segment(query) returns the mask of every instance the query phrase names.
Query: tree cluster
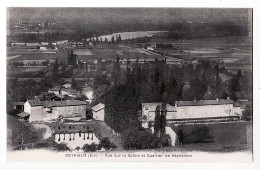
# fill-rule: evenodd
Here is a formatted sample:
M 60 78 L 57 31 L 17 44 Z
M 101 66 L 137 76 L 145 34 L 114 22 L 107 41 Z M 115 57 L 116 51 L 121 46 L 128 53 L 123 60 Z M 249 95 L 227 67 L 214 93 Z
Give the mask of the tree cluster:
M 154 129 L 154 133 L 157 137 L 161 137 L 164 136 L 165 132 L 166 122 L 166 115 L 167 113 L 166 106 L 167 105 L 163 104 L 162 108 L 159 106 L 156 107 L 155 116 Z
M 151 132 L 141 129 L 134 128 L 130 128 L 122 132 L 121 138 L 124 149 L 128 150 L 131 149 L 151 149 L 163 147 L 172 145 L 171 144 L 170 141 L 171 141 L 170 137 L 167 135 L 161 136 L 163 137 L 158 137 L 151 133 Z

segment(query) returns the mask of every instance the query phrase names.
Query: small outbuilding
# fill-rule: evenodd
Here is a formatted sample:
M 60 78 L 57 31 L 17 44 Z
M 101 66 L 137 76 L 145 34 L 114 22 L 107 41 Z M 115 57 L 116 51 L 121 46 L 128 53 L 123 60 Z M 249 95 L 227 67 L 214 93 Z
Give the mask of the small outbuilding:
M 30 114 L 25 112 L 23 112 L 16 115 L 18 116 L 20 120 L 23 120 L 28 121 L 30 116 Z
M 105 105 L 101 103 L 98 104 L 93 107 L 92 106 L 92 111 L 93 117 L 95 120 L 104 121 L 105 107 Z

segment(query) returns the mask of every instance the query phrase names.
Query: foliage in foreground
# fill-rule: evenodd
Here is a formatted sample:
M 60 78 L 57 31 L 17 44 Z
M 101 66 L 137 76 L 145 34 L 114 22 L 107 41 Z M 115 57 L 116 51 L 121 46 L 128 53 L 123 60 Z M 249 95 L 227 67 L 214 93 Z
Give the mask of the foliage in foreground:
M 82 145 L 84 146 L 82 148 L 84 152 L 94 152 L 100 150 L 101 150 L 102 147 L 106 149 L 104 150 L 110 150 L 108 149 L 116 148 L 116 147 L 107 137 L 102 139 L 101 140 L 99 144 L 97 144 L 93 143 L 89 145 L 89 144 Z
M 150 132 L 142 129 L 135 129 L 131 128 L 122 132 L 122 138 L 121 138 L 124 149 L 128 150 L 133 149 L 152 149 L 161 147 L 170 146 L 171 144 L 171 140 L 169 136 L 168 135 L 164 135 L 160 137 L 158 137 Z

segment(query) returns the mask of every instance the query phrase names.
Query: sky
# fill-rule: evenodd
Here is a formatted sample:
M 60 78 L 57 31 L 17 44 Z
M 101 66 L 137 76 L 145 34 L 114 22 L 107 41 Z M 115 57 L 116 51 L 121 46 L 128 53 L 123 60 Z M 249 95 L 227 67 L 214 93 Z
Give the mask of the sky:
M 147 20 L 155 22 L 161 21 L 162 22 L 188 21 L 193 22 L 232 22 L 238 24 L 246 22 L 251 19 L 248 15 L 251 15 L 251 9 L 225 8 L 7 8 L 7 19 L 24 20 L 34 21 L 41 20 L 68 21 L 67 22 L 77 19 L 84 21 L 96 21 L 103 22 L 108 19 L 124 21 L 126 22 L 136 20 Z

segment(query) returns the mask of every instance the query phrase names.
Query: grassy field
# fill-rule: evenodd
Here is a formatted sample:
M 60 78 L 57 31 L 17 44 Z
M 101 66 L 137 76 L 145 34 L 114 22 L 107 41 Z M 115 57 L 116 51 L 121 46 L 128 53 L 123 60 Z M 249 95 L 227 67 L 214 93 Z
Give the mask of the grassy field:
M 232 37 L 227 37 L 207 38 L 203 39 L 183 40 L 173 41 L 166 39 L 152 39 L 151 45 L 153 46 L 157 43 L 171 43 L 175 47 L 179 47 L 185 52 L 179 53 L 173 50 L 169 50 L 169 54 L 173 55 L 177 55 L 185 59 L 194 58 L 207 58 L 230 63 L 231 62 L 236 62 L 239 60 L 246 61 L 250 62 L 252 54 L 252 46 L 251 37 L 243 36 L 236 36 Z M 142 57 L 153 58 L 159 57 L 161 56 L 147 52 L 141 48 L 139 48 L 132 44 L 97 44 L 96 46 L 83 48 L 84 49 L 74 49 L 77 54 L 78 52 L 78 57 L 80 60 L 95 59 L 99 58 L 108 59 L 114 59 L 118 55 L 122 58 L 144 58 Z M 64 59 L 66 61 L 69 49 L 63 49 L 55 53 L 44 53 L 40 50 L 30 51 L 15 51 L 7 50 L 7 57 L 13 57 L 10 61 L 23 60 L 53 60 L 57 59 L 61 60 Z M 14 57 L 19 55 L 19 57 Z
M 26 51 L 7 51 L 7 57 L 18 55 L 20 55 L 21 56 L 12 59 L 9 61 L 26 60 L 47 60 L 63 59 L 67 59 L 68 54 L 68 50 L 60 50 L 56 53 L 44 53 L 41 51 L 34 51 L 30 52 Z
M 195 151 L 246 151 L 251 150 L 252 146 L 252 126 L 251 122 L 247 122 L 243 121 L 244 122 L 238 122 L 218 123 L 196 124 L 173 125 L 173 129 L 178 132 L 182 131 L 183 135 L 183 144 L 172 148 L 168 148 L 170 152 L 170 150 L 177 150 L 184 151 L 182 150 Z
M 231 36 L 227 37 L 222 37 L 208 38 L 200 39 L 184 40 L 172 41 L 168 39 L 155 39 L 150 43 L 153 47 L 156 43 L 160 42 L 163 43 L 169 43 L 173 45 L 175 47 L 179 47 L 185 52 L 183 53 L 179 53 L 173 52 L 173 55 L 177 55 L 185 59 L 192 58 L 207 58 L 211 59 L 218 60 L 218 61 L 224 58 L 236 58 L 241 59 L 246 58 L 247 62 L 251 60 L 252 52 L 252 37 L 248 36 Z
M 120 44 L 97 44 L 96 46 L 83 48 L 79 49 L 73 49 L 78 56 L 78 59 L 83 60 L 88 60 L 102 58 L 102 59 L 111 60 L 115 59 L 118 54 L 121 58 L 138 58 L 136 57 L 143 58 L 145 57 L 150 58 L 157 58 L 161 56 L 149 53 L 142 49 L 130 44 L 118 45 Z M 8 60 L 12 62 L 24 60 L 56 60 L 54 59 L 62 60 L 66 60 L 67 58 L 69 49 L 62 49 L 55 53 L 44 53 L 40 51 L 7 51 L 7 58 L 13 58 Z M 15 57 L 13 56 L 18 56 L 19 54 L 19 57 Z

